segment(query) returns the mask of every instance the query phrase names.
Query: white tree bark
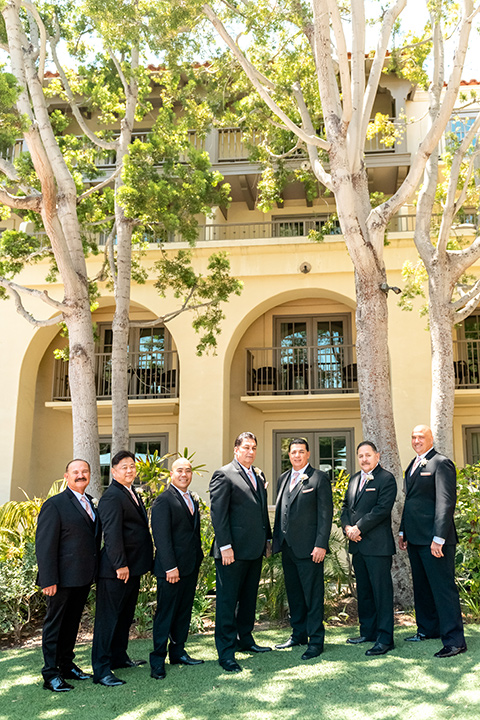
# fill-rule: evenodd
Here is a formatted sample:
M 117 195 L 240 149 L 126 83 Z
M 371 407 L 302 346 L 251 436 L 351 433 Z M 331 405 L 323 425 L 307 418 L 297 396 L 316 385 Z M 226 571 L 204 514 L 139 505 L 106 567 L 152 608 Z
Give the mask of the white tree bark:
M 376 96 L 393 26 L 406 4 L 406 0 L 398 0 L 384 15 L 371 71 L 366 78 L 364 0 L 351 0 L 352 22 L 352 53 L 349 59 L 338 4 L 333 0 L 312 0 L 313 23 L 306 22 L 303 29 L 312 49 L 327 138 L 326 146 L 318 142 L 298 83 L 292 88 L 302 120 L 301 128 L 291 121 L 271 97 L 267 86 L 238 45 L 231 37 L 210 5 L 204 5 L 204 12 L 234 55 L 260 96 L 286 127 L 291 130 L 306 144 L 312 169 L 318 180 L 333 191 L 342 233 L 355 270 L 358 381 L 364 438 L 373 440 L 381 451 L 382 464 L 394 473 L 401 488 L 402 472 L 397 445 L 391 395 L 388 355 L 388 318 L 387 297 L 379 286 L 387 281 L 383 255 L 384 234 L 391 217 L 415 192 L 428 159 L 436 147 L 449 119 L 457 96 L 474 10 L 473 0 L 463 0 L 463 14 L 459 24 L 457 48 L 448 84 L 441 106 L 437 109 L 429 131 L 414 156 L 408 175 L 396 193 L 379 207 L 371 208 L 368 190 L 368 180 L 364 162 L 365 135 Z M 404 563 L 397 560 L 396 579 L 397 598 L 400 602 L 409 600 L 408 582 Z M 319 147 L 327 151 L 329 161 L 328 170 L 319 159 Z M 394 525 L 398 523 L 403 502 L 400 496 L 394 511 Z M 333 59 L 332 46 L 336 47 L 339 74 Z
M 48 115 L 48 111 L 35 62 L 36 56 L 45 57 L 43 28 L 36 36 L 42 41 L 42 48 L 35 48 L 26 36 L 21 20 L 21 0 L 7 0 L 2 11 L 5 22 L 12 71 L 22 89 L 17 102 L 18 111 L 28 117 L 31 124 L 24 134 L 41 187 L 41 196 L 35 198 L 64 286 L 64 296 L 61 319 L 67 324 L 70 347 L 69 380 L 72 402 L 73 442 L 73 455 L 88 460 L 92 469 L 92 486 L 95 492 L 100 492 L 100 475 L 94 365 L 94 346 L 86 267 L 76 209 L 76 192 L 74 183 L 55 139 Z M 16 202 L 3 193 L 1 200 L 11 207 L 16 207 Z M 17 308 L 22 312 L 22 306 L 18 292 L 12 287 Z
M 112 454 L 128 448 L 129 434 L 128 399 L 128 344 L 130 324 L 129 320 L 132 259 L 132 235 L 133 225 L 125 216 L 123 209 L 116 200 L 115 205 L 115 222 L 117 233 L 117 246 L 116 268 L 114 280 L 115 310 L 112 328 L 113 341 L 112 354 Z M 126 100 L 125 115 L 122 121 L 120 135 L 117 142 L 116 155 L 117 168 L 122 168 L 131 141 L 136 107 L 138 99 L 138 87 L 133 71 L 129 82 L 125 77 L 119 64 L 111 52 L 124 87 Z M 115 179 L 115 196 L 117 197 L 123 182 L 120 172 Z M 132 52 L 132 70 L 137 69 L 139 60 L 138 49 Z
M 480 255 L 480 241 L 476 241 L 464 249 L 452 252 L 447 249 L 455 217 L 466 199 L 466 192 L 473 168 L 473 158 L 470 158 L 470 167 L 462 188 L 458 188 L 461 169 L 467 152 L 480 127 L 480 112 L 475 121 L 453 157 L 438 237 L 432 237 L 431 219 L 435 210 L 437 185 L 439 178 L 439 165 L 438 150 L 434 151 L 426 164 L 422 186 L 418 198 L 414 239 L 418 251 L 428 275 L 428 301 L 431 344 L 431 366 L 432 382 L 431 415 L 430 421 L 437 450 L 449 457 L 453 457 L 453 424 L 455 389 L 454 356 L 452 333 L 454 325 L 469 315 L 477 306 L 480 295 L 478 287 L 472 289 L 472 293 L 454 302 L 454 292 L 461 275 Z M 430 127 L 434 125 L 442 104 L 442 95 L 444 83 L 444 53 L 443 40 L 438 19 L 432 10 L 431 17 L 433 36 L 434 73 L 429 91 L 430 99 L 429 109 Z

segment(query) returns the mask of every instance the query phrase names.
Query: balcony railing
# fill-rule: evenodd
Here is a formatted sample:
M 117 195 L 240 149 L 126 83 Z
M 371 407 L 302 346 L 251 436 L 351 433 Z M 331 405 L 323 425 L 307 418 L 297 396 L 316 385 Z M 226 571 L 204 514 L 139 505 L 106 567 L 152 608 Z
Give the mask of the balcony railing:
M 454 341 L 454 358 L 455 386 L 457 389 L 480 388 L 480 340 L 474 339 L 466 339 L 464 340 L 458 340 Z
M 246 395 L 260 396 L 265 395 L 298 395 L 338 393 L 353 393 L 358 391 L 357 376 L 356 351 L 354 345 L 334 344 L 305 347 L 246 348 Z
M 139 352 L 130 352 L 128 356 L 128 399 L 147 399 L 174 398 L 178 397 L 179 381 L 179 371 L 177 351 L 143 351 Z M 95 353 L 95 372 L 96 394 L 98 400 L 110 399 L 112 392 L 112 353 Z M 52 400 L 57 401 L 67 401 L 71 400 L 69 380 L 69 362 L 56 359 L 54 366 Z
M 206 139 L 194 130 L 189 131 L 189 142 L 198 150 L 205 150 L 208 146 L 211 162 L 225 163 L 243 161 L 248 161 L 250 157 L 249 147 L 258 145 L 262 139 L 261 133 L 253 131 L 244 132 L 238 127 L 212 129 L 210 137 Z M 365 153 L 396 153 L 396 146 L 388 147 L 382 143 L 382 134 L 380 133 L 371 139 L 365 141 Z M 103 170 L 115 168 L 116 154 L 114 151 L 98 152 L 94 165 Z M 12 162 L 19 157 L 21 152 L 28 152 L 28 148 L 24 139 L 18 139 L 14 146 L 5 151 L 2 156 Z M 132 142 L 138 139 L 144 142 L 148 141 L 150 134 L 148 130 L 132 132 Z M 302 147 L 289 157 L 293 158 L 297 157 L 302 158 L 307 157 L 306 151 Z M 404 138 L 401 152 L 406 152 Z M 290 148 L 284 147 L 281 152 L 286 152 Z M 181 161 L 186 161 L 186 157 L 181 157 Z M 323 134 L 321 127 L 319 134 Z M 114 134 L 114 139 L 119 135 Z

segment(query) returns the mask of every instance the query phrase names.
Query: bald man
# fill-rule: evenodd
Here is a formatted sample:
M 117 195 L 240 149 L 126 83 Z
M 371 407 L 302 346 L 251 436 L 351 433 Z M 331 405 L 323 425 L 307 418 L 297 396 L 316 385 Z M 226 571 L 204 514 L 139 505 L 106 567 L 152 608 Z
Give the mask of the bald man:
M 404 639 L 413 643 L 440 637 L 444 646 L 434 656 L 440 658 L 451 657 L 467 651 L 458 592 L 455 582 L 455 546 L 458 540 L 454 522 L 454 513 L 456 501 L 456 470 L 452 461 L 436 452 L 431 429 L 424 424 L 413 428 L 411 442 L 416 455 L 405 472 L 405 503 L 400 528 L 399 548 L 408 552 L 412 573 L 417 630 L 416 635 Z
M 165 662 L 168 647 L 170 664 L 179 664 L 190 666 L 202 664 L 204 660 L 192 658 L 184 648 L 188 635 L 199 569 L 203 556 L 200 537 L 200 520 L 198 500 L 191 495 L 189 488 L 192 478 L 192 465 L 186 458 L 179 458 L 173 463 L 170 475 L 170 483 L 164 492 L 157 497 L 152 507 L 151 522 L 156 551 L 154 566 L 154 572 L 157 578 L 157 605 L 153 628 L 153 638 L 154 650 L 150 655 L 151 677 L 159 681 L 166 677 Z

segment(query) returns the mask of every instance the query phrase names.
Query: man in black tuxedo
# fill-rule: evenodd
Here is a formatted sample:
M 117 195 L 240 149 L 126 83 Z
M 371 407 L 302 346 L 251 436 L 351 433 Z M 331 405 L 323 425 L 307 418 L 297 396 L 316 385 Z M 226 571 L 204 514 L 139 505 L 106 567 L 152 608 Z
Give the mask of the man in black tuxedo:
M 257 594 L 262 564 L 262 558 L 271 535 L 268 513 L 265 476 L 258 469 L 253 467 L 257 445 L 256 437 L 251 432 L 244 432 L 235 439 L 234 461 L 214 472 L 210 483 L 211 515 L 215 536 L 211 552 L 215 559 L 216 569 L 216 606 L 215 641 L 221 667 L 228 672 L 238 672 L 242 669 L 235 659 L 235 648 L 250 652 L 266 652 L 272 648 L 258 646 L 253 639 L 252 631 L 254 626 Z
M 439 658 L 450 657 L 467 651 L 458 592 L 455 582 L 455 546 L 458 540 L 454 522 L 454 513 L 456 501 L 456 470 L 453 462 L 435 451 L 432 431 L 428 426 L 418 425 L 412 432 L 412 446 L 417 455 L 405 471 L 406 497 L 400 528 L 399 548 L 403 550 L 407 549 L 411 565 L 417 626 L 417 634 L 405 640 L 416 642 L 441 637 L 443 648 L 434 655 Z
M 282 649 L 308 643 L 308 647 L 302 656 L 303 661 L 315 658 L 323 652 L 325 631 L 323 622 L 324 610 L 324 559 L 327 551 L 332 522 L 333 508 L 331 487 L 327 475 L 309 464 L 310 451 L 307 441 L 302 438 L 291 440 L 289 447 L 289 458 L 292 467 L 280 476 L 278 481 L 273 542 L 273 553 L 282 551 L 282 561 L 292 629 L 292 635 L 287 641 L 275 647 Z
M 396 551 L 391 526 L 391 513 L 397 494 L 397 486 L 394 476 L 379 465 L 380 456 L 373 442 L 365 441 L 357 446 L 357 456 L 361 471 L 351 477 L 344 499 L 341 515 L 342 528 L 349 540 L 349 551 L 352 555 L 357 587 L 357 596 L 360 636 L 348 639 L 346 643 L 357 644 L 368 642 L 376 643 L 364 653 L 368 656 L 383 655 L 394 647 L 393 636 L 394 622 L 393 589 L 391 574 L 392 556 Z
M 200 535 L 200 520 L 198 500 L 194 499 L 188 490 L 192 477 L 192 465 L 186 458 L 179 458 L 173 464 L 170 473 L 171 481 L 167 488 L 156 499 L 152 507 L 151 522 L 156 551 L 154 566 L 154 572 L 157 578 L 157 604 L 153 628 L 153 638 L 154 650 L 150 655 L 151 677 L 155 679 L 165 679 L 165 660 L 168 646 L 170 664 L 196 665 L 203 664 L 203 660 L 193 658 L 185 651 L 185 645 L 188 635 L 199 569 L 203 556 Z
M 127 653 L 129 630 L 133 620 L 139 591 L 141 575 L 151 570 L 153 561 L 153 547 L 148 524 L 147 514 L 141 498 L 132 487 L 136 476 L 135 456 L 129 451 L 119 451 L 112 460 L 112 481 L 100 500 L 98 508 L 104 535 L 104 546 L 101 552 L 92 653 L 92 663 L 95 683 L 111 687 L 125 684 L 111 672 L 117 668 L 132 668 L 147 662 L 143 660 L 135 661 L 130 659 Z
M 97 572 L 101 533 L 99 520 L 92 503 L 92 497 L 84 492 L 90 481 L 90 466 L 85 460 L 75 459 L 68 463 L 64 476 L 68 486 L 64 491 L 46 500 L 39 514 L 36 535 L 36 551 L 38 566 L 38 583 L 47 597 L 47 609 L 43 627 L 42 639 L 44 688 L 56 692 L 64 692 L 74 689 L 65 679 L 83 680 L 91 677 L 74 663 L 74 648 L 82 613 Z

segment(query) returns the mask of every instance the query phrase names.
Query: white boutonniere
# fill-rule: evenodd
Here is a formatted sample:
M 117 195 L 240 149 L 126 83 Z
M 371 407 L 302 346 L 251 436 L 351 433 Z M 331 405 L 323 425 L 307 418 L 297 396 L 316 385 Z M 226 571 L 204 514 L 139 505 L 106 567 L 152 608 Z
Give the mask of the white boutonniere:
M 305 473 L 301 475 L 300 478 L 299 478 L 303 485 L 309 484 L 308 483 L 309 478 L 307 474 L 306 475 Z
M 253 468 L 256 475 L 258 475 L 262 478 L 264 485 L 265 489 L 269 488 L 268 487 L 268 483 L 265 478 L 263 471 L 259 467 L 255 467 Z
M 373 480 L 374 477 L 373 474 L 367 474 L 366 477 L 366 481 L 367 483 L 372 480 Z
M 90 503 L 93 508 L 96 509 L 98 504 L 98 500 L 96 497 L 93 497 L 89 498 Z
M 198 503 L 199 501 L 199 495 L 195 492 L 190 492 L 190 494 L 193 500 Z
M 420 461 L 419 466 L 421 467 L 425 467 L 427 464 L 427 462 L 426 458 L 424 458 Z

